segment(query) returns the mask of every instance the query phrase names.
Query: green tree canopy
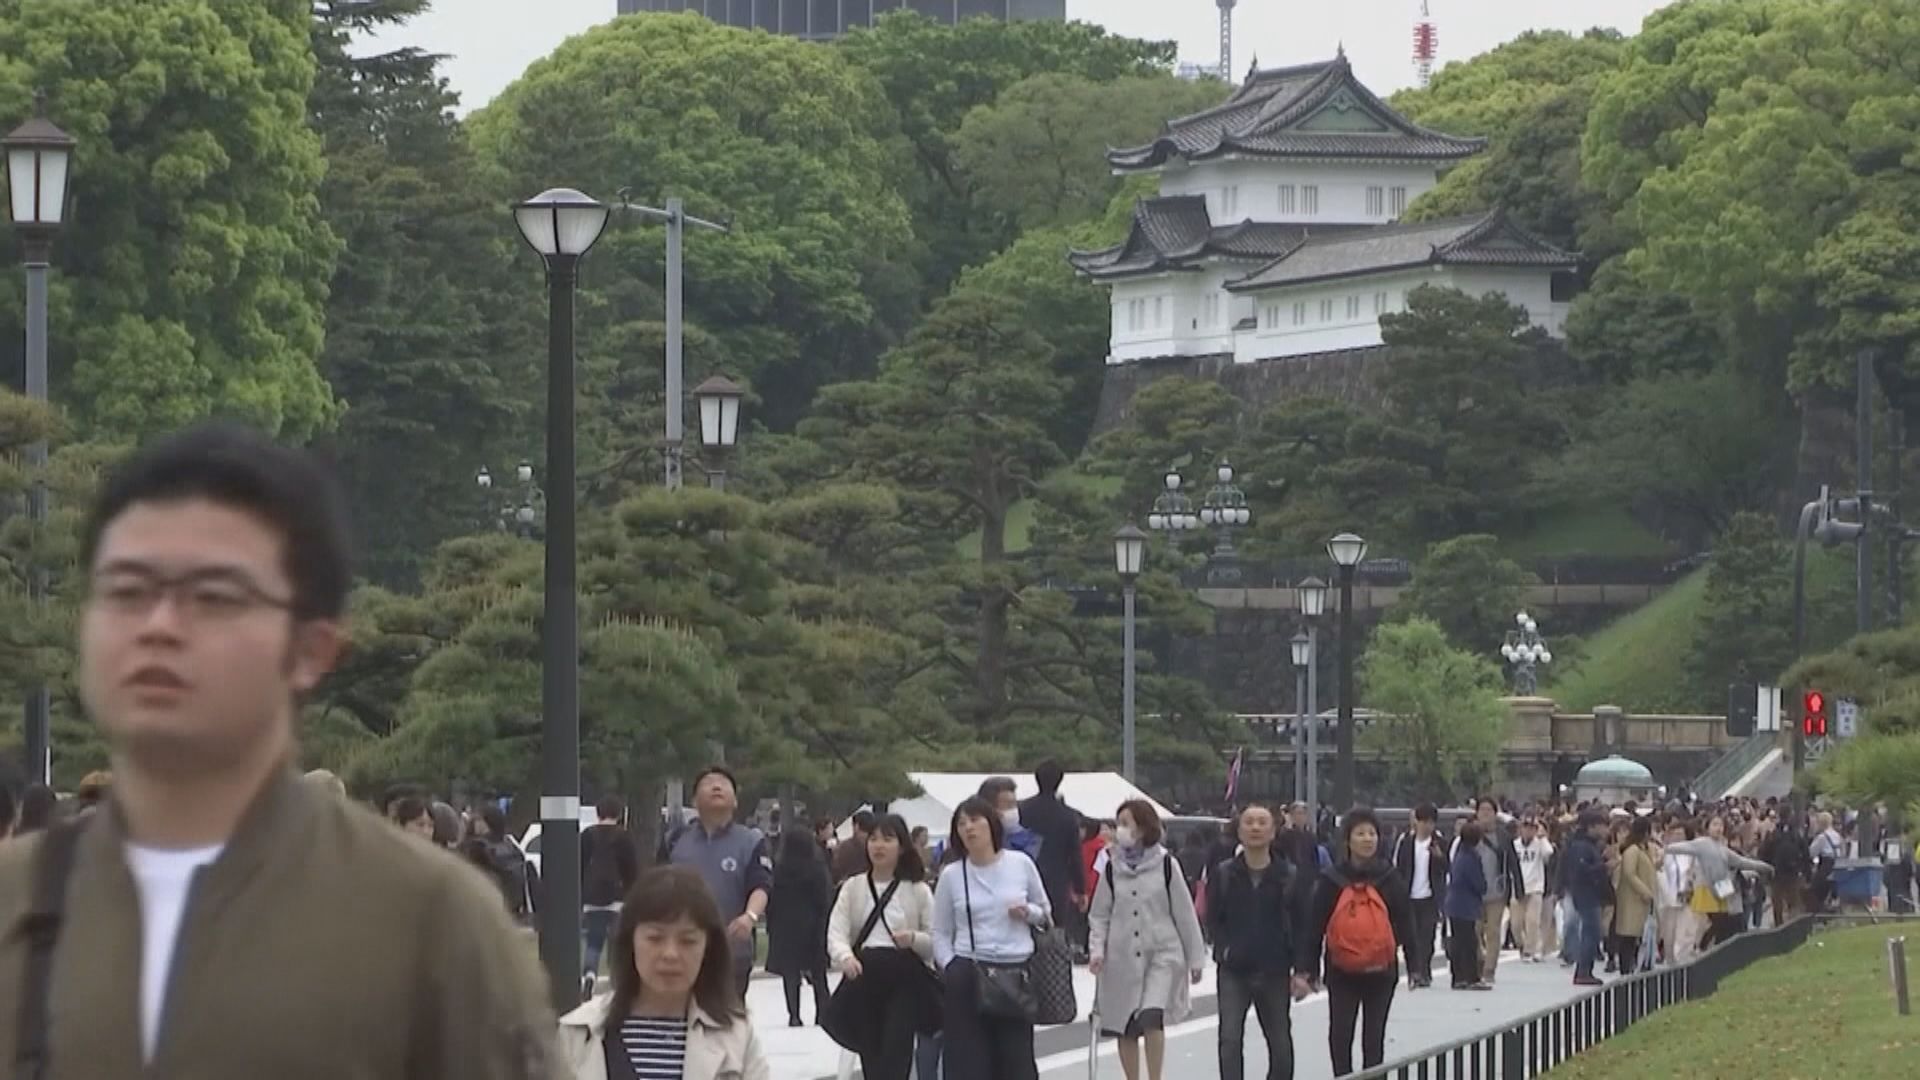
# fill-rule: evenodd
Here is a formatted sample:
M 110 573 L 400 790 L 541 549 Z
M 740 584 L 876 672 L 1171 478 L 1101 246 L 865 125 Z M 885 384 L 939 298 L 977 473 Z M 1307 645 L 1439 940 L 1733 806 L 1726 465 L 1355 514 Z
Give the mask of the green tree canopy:
M 1760 513 L 1744 512 L 1732 516 L 1715 544 L 1709 569 L 1705 596 L 1695 625 L 1688 666 L 1702 701 L 1719 701 L 1730 684 L 1748 681 L 1771 684 L 1794 657 L 1789 594 L 1788 547 L 1771 518 Z
M 54 396 L 71 408 L 82 430 L 118 439 L 161 431 L 218 411 L 296 438 L 327 427 L 337 410 L 317 365 L 323 338 L 322 309 L 337 247 L 316 199 L 324 168 L 319 138 L 306 126 L 306 104 L 314 75 L 305 0 L 238 3 L 198 0 L 153 4 L 127 0 L 8 0 L 0 5 L 0 115 L 25 118 L 36 87 L 47 92 L 52 119 L 76 138 L 71 222 L 57 242 L 53 325 Z M 9 298 L 0 309 L 5 339 L 20 340 L 22 311 Z
M 1440 627 L 1450 642 L 1467 653 L 1487 654 L 1505 640 L 1505 632 L 1513 627 L 1515 614 L 1523 609 L 1526 586 L 1537 581 L 1534 575 L 1500 554 L 1498 538 L 1485 534 L 1469 534 L 1438 543 L 1415 563 L 1412 583 L 1392 610 L 1393 619 L 1423 618 Z
M 1439 801 L 1455 799 L 1468 790 L 1484 790 L 1490 779 L 1512 717 L 1501 697 L 1498 669 L 1477 654 L 1452 647 L 1439 624 L 1419 617 L 1380 626 L 1362 658 L 1364 699 L 1376 713 L 1376 721 L 1363 731 L 1363 743 L 1384 753 L 1394 783 L 1404 788 L 1411 799 Z

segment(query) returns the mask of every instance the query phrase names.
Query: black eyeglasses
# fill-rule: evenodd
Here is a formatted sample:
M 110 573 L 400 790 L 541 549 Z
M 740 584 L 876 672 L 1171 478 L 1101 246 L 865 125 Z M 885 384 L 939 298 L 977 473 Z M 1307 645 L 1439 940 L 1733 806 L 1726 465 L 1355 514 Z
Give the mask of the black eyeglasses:
M 276 597 L 243 576 L 226 569 L 202 569 L 169 576 L 146 571 L 112 570 L 97 574 L 90 581 L 89 598 L 95 606 L 117 615 L 141 618 L 152 613 L 162 600 L 170 597 L 183 616 L 193 622 L 218 622 L 232 620 L 262 609 L 291 611 L 293 599 Z

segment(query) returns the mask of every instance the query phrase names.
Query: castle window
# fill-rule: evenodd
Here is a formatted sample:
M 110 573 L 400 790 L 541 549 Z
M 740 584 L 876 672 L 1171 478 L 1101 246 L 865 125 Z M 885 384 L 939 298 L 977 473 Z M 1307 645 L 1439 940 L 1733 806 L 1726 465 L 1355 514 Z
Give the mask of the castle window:
M 1407 207 L 1408 197 L 1407 188 L 1403 186 L 1391 188 L 1390 195 L 1389 208 L 1390 216 L 1396 219 L 1404 215 Z
M 1378 292 L 1374 294 L 1373 309 L 1376 316 L 1383 314 L 1387 311 L 1388 303 L 1388 293 L 1384 292 Z
M 1165 325 L 1164 312 L 1164 297 L 1155 297 L 1153 305 L 1153 327 L 1157 329 Z
M 1334 302 L 1332 298 L 1325 298 L 1320 301 L 1319 308 L 1319 318 L 1321 322 L 1331 322 L 1334 316 Z
M 1366 190 L 1366 215 L 1374 217 L 1383 216 L 1385 203 L 1384 197 L 1385 193 L 1383 188 L 1379 186 L 1369 186 Z
M 1301 187 L 1302 205 L 1302 212 L 1307 215 L 1317 215 L 1319 212 L 1318 185 L 1305 185 Z
M 1278 212 L 1282 214 L 1292 214 L 1296 212 L 1296 187 L 1292 184 L 1283 184 L 1278 187 Z
M 1361 308 L 1360 298 L 1358 294 L 1347 296 L 1346 305 L 1346 315 L 1349 320 L 1354 320 L 1360 318 Z
M 1292 317 L 1293 325 L 1300 326 L 1306 324 L 1308 308 L 1306 302 L 1296 302 L 1293 306 Z
M 1238 186 L 1227 186 L 1222 189 L 1221 196 L 1221 206 L 1222 216 L 1229 219 L 1238 214 Z

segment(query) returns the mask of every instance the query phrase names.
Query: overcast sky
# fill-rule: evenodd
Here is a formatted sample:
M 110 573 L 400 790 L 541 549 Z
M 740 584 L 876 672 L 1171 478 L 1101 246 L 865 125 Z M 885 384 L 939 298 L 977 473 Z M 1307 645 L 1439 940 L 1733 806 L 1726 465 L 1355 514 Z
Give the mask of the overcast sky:
M 435 0 L 435 10 L 380 43 L 417 45 L 451 56 L 445 68 L 466 109 L 478 108 L 516 78 L 523 69 L 569 37 L 612 17 L 616 0 Z M 1240 0 L 1236 13 L 1235 68 L 1242 71 L 1256 54 L 1265 67 L 1325 58 L 1342 42 L 1363 81 L 1383 95 L 1412 83 L 1411 35 L 1420 0 Z M 1668 4 L 1667 0 L 1429 0 L 1440 34 L 1440 63 L 1474 56 L 1528 29 L 1582 30 L 1599 24 L 1634 33 L 1646 15 Z M 1097 23 L 1118 34 L 1179 41 L 1181 60 L 1218 61 L 1216 0 L 1068 0 L 1068 16 Z

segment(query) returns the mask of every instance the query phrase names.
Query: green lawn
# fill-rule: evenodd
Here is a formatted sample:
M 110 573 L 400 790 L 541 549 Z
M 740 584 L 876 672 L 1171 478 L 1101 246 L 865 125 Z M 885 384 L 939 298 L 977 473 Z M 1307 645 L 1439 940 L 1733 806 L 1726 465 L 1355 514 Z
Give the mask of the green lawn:
M 1707 577 L 1705 569 L 1693 572 L 1648 603 L 1620 617 L 1586 640 L 1580 664 L 1565 677 L 1551 682 L 1542 692 L 1568 711 L 1581 712 L 1603 704 L 1617 705 L 1631 712 L 1650 713 L 1683 708 L 1688 702 L 1686 660 Z
M 1503 537 L 1503 552 L 1507 557 L 1519 560 L 1583 555 L 1614 558 L 1665 557 L 1673 554 L 1672 545 L 1635 521 L 1625 508 L 1610 502 L 1602 504 L 1564 507 L 1544 512 L 1536 518 L 1526 530 Z
M 1556 1080 L 1665 1080 L 1669 1078 L 1736 1078 L 1740 1080 L 1873 1080 L 1920 1075 L 1920 1014 L 1899 1018 L 1893 1011 L 1885 941 L 1902 931 L 1883 925 L 1820 933 L 1792 954 L 1763 961 L 1723 981 L 1712 998 L 1663 1010 L 1549 1073 Z M 1920 938 L 1916 938 L 1909 973 L 1920 974 Z

